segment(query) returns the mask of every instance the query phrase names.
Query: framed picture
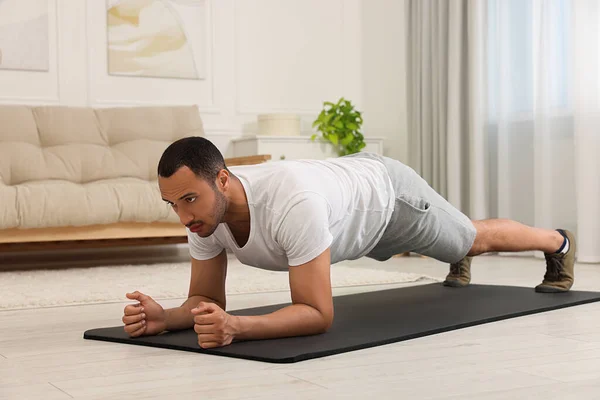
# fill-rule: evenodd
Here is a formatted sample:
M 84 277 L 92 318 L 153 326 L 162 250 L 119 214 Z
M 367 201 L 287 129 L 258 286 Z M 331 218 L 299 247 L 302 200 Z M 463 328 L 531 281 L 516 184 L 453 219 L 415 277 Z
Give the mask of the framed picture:
M 48 18 L 49 0 L 0 0 L 0 69 L 35 71 L 49 71 L 49 25 Z
M 206 34 L 205 0 L 107 0 L 107 31 L 108 71 L 109 75 L 121 75 L 143 77 L 190 79 L 204 79 L 205 38 Z

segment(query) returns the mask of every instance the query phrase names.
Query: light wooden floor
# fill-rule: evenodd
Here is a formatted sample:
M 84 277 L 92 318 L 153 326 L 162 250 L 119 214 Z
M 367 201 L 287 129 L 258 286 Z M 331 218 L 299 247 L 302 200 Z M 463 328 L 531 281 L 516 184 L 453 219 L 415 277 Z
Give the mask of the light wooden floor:
M 82 335 L 86 329 L 120 324 L 123 303 L 0 312 L 0 399 L 278 399 L 321 399 L 344 398 L 401 399 L 600 399 L 600 302 L 493 323 L 380 347 L 292 364 L 279 365 L 185 352 L 83 340 Z M 544 272 L 543 260 L 490 257 L 479 257 L 473 264 L 475 283 L 507 284 L 534 287 Z M 394 268 L 444 277 L 447 266 L 434 261 L 412 257 L 396 259 L 377 265 L 381 268 Z M 228 301 L 233 309 L 289 301 L 288 293 L 230 296 Z M 575 289 L 600 290 L 600 265 L 578 265 Z M 380 290 L 391 286 L 336 289 L 337 295 L 366 290 Z M 167 307 L 178 305 L 180 301 L 162 302 Z

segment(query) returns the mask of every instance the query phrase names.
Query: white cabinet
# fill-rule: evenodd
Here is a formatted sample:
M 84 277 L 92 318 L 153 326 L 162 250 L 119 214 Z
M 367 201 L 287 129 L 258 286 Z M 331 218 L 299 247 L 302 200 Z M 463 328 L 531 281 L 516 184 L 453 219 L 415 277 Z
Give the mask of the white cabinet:
M 245 136 L 232 139 L 231 142 L 233 157 L 238 157 L 265 154 L 271 155 L 272 161 L 276 161 L 286 159 L 323 159 L 338 156 L 330 142 L 324 142 L 318 139 L 311 141 L 310 136 L 266 136 L 256 135 L 254 136 Z M 361 150 L 383 155 L 383 138 L 365 138 L 366 147 Z

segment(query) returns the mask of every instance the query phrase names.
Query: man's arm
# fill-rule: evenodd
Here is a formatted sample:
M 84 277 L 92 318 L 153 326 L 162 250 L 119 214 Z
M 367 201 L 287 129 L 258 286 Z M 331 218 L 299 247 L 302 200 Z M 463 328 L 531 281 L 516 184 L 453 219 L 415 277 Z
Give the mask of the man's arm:
M 239 340 L 260 339 L 307 335 L 323 333 L 329 329 L 333 321 L 334 313 L 330 275 L 330 249 L 328 248 L 316 258 L 302 265 L 290 267 L 289 277 L 292 300 L 292 305 L 285 307 L 270 314 L 258 316 L 235 316 L 233 323 L 235 332 L 234 337 Z
M 166 330 L 171 331 L 192 328 L 194 325 L 194 316 L 190 311 L 201 302 L 215 303 L 224 310 L 226 309 L 225 283 L 227 268 L 227 254 L 225 249 L 217 256 L 208 260 L 199 260 L 192 258 L 191 269 L 191 275 L 188 299 L 179 307 L 165 310 L 166 316 Z

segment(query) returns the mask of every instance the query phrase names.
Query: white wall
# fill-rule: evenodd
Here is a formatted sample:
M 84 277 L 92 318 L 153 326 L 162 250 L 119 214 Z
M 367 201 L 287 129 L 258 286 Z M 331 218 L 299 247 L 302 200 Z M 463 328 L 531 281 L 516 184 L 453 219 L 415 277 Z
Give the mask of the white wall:
M 205 80 L 188 80 L 108 76 L 107 72 L 106 31 L 106 2 L 102 0 L 49 0 L 50 38 L 50 68 L 49 72 L 0 71 L 0 103 L 86 105 L 101 107 L 129 105 L 197 104 L 203 118 L 208 137 L 216 143 L 227 156 L 229 139 L 256 129 L 256 113 L 291 112 L 302 115 L 304 132 L 309 133 L 311 124 L 326 100 L 336 100 L 343 95 L 365 112 L 365 135 L 370 136 L 386 136 L 386 154 L 402 156 L 403 117 L 401 92 L 404 86 L 397 81 L 403 40 L 388 40 L 388 44 L 397 47 L 391 52 L 383 39 L 385 26 L 392 35 L 401 34 L 400 16 L 390 16 L 388 11 L 398 12 L 403 1 L 355 0 L 205 0 L 206 48 Z
M 362 29 L 363 47 L 363 98 L 365 109 L 365 131 L 372 136 L 385 137 L 385 155 L 408 163 L 408 146 L 406 104 L 406 70 L 405 66 L 406 32 L 405 18 L 406 14 L 406 0 L 364 0 L 362 4 L 362 13 L 363 25 Z

